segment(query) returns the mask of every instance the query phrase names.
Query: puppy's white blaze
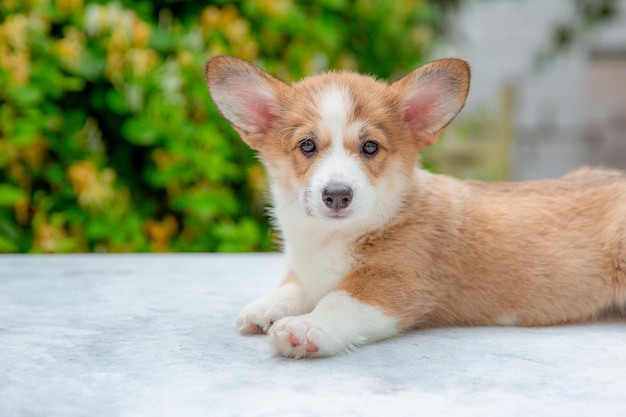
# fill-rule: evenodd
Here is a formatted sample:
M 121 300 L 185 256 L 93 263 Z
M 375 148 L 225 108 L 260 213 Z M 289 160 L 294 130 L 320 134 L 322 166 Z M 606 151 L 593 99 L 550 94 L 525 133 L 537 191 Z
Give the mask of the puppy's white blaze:
M 349 115 L 354 112 L 354 103 L 345 87 L 332 84 L 320 91 L 318 101 L 321 130 L 330 134 L 331 145 L 323 156 L 309 182 L 308 190 L 302 197 L 305 202 L 307 211 L 314 217 L 325 217 L 333 215 L 333 210 L 327 208 L 323 203 L 321 196 L 323 189 L 330 184 L 339 183 L 351 187 L 353 192 L 353 200 L 350 206 L 341 213 L 345 219 L 363 218 L 367 216 L 375 204 L 376 198 L 376 193 L 369 181 L 358 158 L 350 154 L 343 145 L 346 135 L 358 136 L 361 127 L 363 123 L 359 121 L 348 123 Z
M 323 129 L 329 131 L 331 138 L 331 145 L 313 176 L 312 181 L 313 187 L 321 193 L 321 189 L 330 183 L 334 182 L 343 183 L 349 186 L 353 186 L 354 181 L 352 177 L 360 170 L 357 162 L 346 150 L 343 144 L 344 136 L 347 129 L 348 113 L 353 111 L 353 104 L 346 90 L 336 85 L 330 85 L 322 91 L 319 103 L 320 122 Z
M 335 84 L 330 84 L 320 92 L 319 107 L 320 121 L 322 126 L 328 129 L 331 135 L 333 147 L 342 146 L 343 138 L 348 119 L 348 114 L 352 113 L 354 109 L 354 104 L 347 90 Z

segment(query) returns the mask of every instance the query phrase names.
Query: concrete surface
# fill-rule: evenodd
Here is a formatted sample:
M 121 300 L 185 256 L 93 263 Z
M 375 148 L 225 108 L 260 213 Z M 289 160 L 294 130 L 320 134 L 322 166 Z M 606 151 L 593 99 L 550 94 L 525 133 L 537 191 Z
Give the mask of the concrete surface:
M 437 416 L 626 416 L 626 325 L 625 321 L 545 328 L 461 328 L 421 331 L 365 347 L 351 354 L 327 359 L 295 361 L 276 357 L 263 336 L 240 337 L 233 324 L 241 306 L 277 285 L 284 269 L 281 255 L 132 255 L 0 256 L 0 416 Z

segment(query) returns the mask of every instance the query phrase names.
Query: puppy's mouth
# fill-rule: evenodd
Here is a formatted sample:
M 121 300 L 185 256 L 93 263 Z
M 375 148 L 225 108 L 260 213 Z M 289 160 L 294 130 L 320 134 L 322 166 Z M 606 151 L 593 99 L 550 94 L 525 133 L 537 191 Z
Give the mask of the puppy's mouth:
M 333 212 L 325 213 L 325 217 L 334 220 L 340 220 L 347 219 L 351 217 L 351 213 L 349 212 L 344 211 L 340 211 L 338 212 Z

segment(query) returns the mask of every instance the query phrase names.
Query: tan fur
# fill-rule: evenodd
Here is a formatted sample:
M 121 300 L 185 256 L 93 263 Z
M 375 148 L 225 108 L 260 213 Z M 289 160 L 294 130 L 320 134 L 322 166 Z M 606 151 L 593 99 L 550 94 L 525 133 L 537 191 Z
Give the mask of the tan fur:
M 457 60 L 445 60 L 423 66 L 392 85 L 355 74 L 331 73 L 309 78 L 289 86 L 248 65 L 233 63 L 231 58 L 218 57 L 207 65 L 207 78 L 212 95 L 228 94 L 229 89 L 219 90 L 229 71 L 250 72 L 273 91 L 278 107 L 270 109 L 272 124 L 243 127 L 230 117 L 246 142 L 258 151 L 275 185 L 290 190 L 307 182 L 319 159 L 305 156 L 297 148 L 301 138 L 315 137 L 322 155 L 330 144 L 329 133 L 318 127 L 315 104 L 321 88 L 334 83 L 348 88 L 351 94 L 353 120 L 366 120 L 365 132 L 344 137 L 344 147 L 360 161 L 370 182 L 375 185 L 393 169 L 402 171 L 402 194 L 388 197 L 398 199 L 399 212 L 383 226 L 354 235 L 339 232 L 331 238 L 345 238 L 353 249 L 351 269 L 335 289 L 345 291 L 358 301 L 378 307 L 389 316 L 397 318 L 397 328 L 408 329 L 417 327 L 511 323 L 526 326 L 546 325 L 586 320 L 626 307 L 626 176 L 623 172 L 584 168 L 561 178 L 519 183 L 491 183 L 465 182 L 415 169 L 419 150 L 436 142 L 443 130 L 463 105 L 469 85 L 469 73 L 465 64 Z M 406 95 L 414 86 L 431 81 L 436 84 L 427 94 L 448 93 L 450 100 L 432 108 L 412 106 L 419 94 Z M 359 156 L 360 145 L 370 137 L 376 138 L 382 148 L 375 158 L 365 159 Z M 298 278 L 291 271 L 283 283 L 294 283 Z
M 316 137 L 322 154 L 330 145 L 329 132 L 317 129 L 313 115 L 318 111 L 313 107 L 320 90 L 319 85 L 321 80 L 331 78 L 334 83 L 349 86 L 353 96 L 360 98 L 355 104 L 353 120 L 365 118 L 371 121 L 371 127 L 364 138 L 354 136 L 346 138 L 346 147 L 354 154 L 358 154 L 361 143 L 370 135 L 379 139 L 383 153 L 394 153 L 406 158 L 412 168 L 417 163 L 417 141 L 411 150 L 404 149 L 402 153 L 396 144 L 385 139 L 406 134 L 404 126 L 396 121 L 395 112 L 399 105 L 398 98 L 388 91 L 387 84 L 368 78 L 364 79 L 358 75 L 345 73 L 334 73 L 316 77 L 310 77 L 286 90 L 281 90 L 279 98 L 282 105 L 276 125 L 266 135 L 278 137 L 278 141 L 265 141 L 260 149 L 260 156 L 266 165 L 271 166 L 286 160 L 291 164 L 290 169 L 294 176 L 302 183 L 307 180 L 318 159 L 307 158 L 299 152 L 294 152 L 300 140 L 307 136 Z M 380 175 L 380 168 L 386 164 L 386 158 L 382 155 L 364 163 L 370 182 L 375 183 Z M 390 131 L 385 135 L 380 134 L 378 126 L 384 126 Z M 283 185 L 288 186 L 282 180 L 289 178 L 282 175 L 274 179 Z
M 402 318 L 401 327 L 465 325 L 490 325 L 503 318 L 514 317 L 517 324 L 524 326 L 546 325 L 591 319 L 612 308 L 621 308 L 626 303 L 626 176 L 615 171 L 582 170 L 560 179 L 520 183 L 489 184 L 464 182 L 437 175 L 419 175 L 405 209 L 396 220 L 383 229 L 362 236 L 356 243 L 358 264 L 340 286 L 358 299 L 379 306 L 390 315 Z

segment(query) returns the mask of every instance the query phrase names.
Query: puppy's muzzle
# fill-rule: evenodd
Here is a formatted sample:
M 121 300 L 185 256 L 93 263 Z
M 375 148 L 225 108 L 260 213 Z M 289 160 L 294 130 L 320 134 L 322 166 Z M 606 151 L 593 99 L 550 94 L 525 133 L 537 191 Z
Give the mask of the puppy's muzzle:
M 330 184 L 322 189 L 322 199 L 326 207 L 327 207 L 337 212 L 348 207 L 352 203 L 353 192 L 352 188 L 343 184 Z

